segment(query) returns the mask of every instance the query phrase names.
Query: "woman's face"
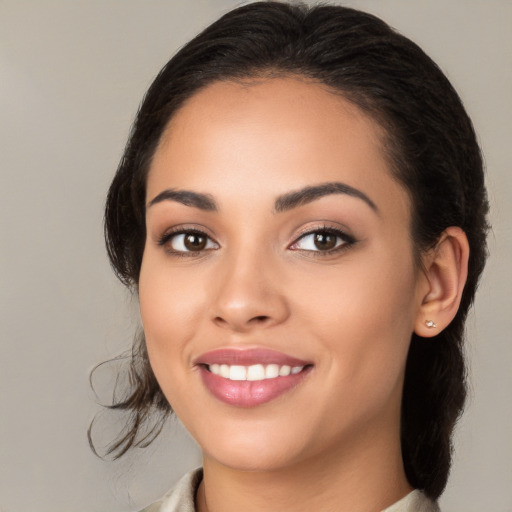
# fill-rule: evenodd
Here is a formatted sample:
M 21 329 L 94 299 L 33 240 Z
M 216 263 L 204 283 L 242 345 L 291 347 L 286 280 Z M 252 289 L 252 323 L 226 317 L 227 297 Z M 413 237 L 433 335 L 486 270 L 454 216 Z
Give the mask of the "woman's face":
M 352 104 L 315 83 L 285 77 L 249 83 L 215 83 L 195 95 L 175 114 L 154 156 L 147 183 L 147 237 L 140 277 L 140 306 L 150 360 L 160 386 L 176 413 L 203 449 L 205 457 L 232 468 L 263 470 L 277 469 L 317 457 L 338 456 L 398 441 L 401 394 L 408 345 L 425 288 L 425 278 L 415 265 L 410 231 L 411 211 L 407 193 L 392 176 L 381 146 L 383 138 L 380 128 Z

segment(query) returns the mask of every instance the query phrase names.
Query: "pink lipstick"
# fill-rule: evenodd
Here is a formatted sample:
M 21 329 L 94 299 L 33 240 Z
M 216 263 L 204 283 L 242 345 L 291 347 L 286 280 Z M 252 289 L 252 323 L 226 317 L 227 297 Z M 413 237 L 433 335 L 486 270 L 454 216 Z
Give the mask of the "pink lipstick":
M 213 396 L 226 403 L 240 407 L 253 407 L 268 402 L 294 388 L 304 379 L 312 368 L 311 362 L 300 359 L 278 352 L 266 349 L 245 349 L 225 348 L 206 353 L 199 357 L 195 362 L 200 371 L 203 383 Z

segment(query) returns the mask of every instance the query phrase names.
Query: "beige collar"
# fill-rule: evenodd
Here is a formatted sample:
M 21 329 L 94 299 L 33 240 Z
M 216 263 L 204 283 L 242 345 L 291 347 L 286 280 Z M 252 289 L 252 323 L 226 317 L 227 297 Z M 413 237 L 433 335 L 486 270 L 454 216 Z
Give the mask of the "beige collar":
M 174 488 L 161 499 L 145 508 L 142 512 L 195 512 L 194 500 L 197 488 L 202 479 L 202 469 L 199 468 L 188 473 L 178 482 Z M 440 512 L 437 504 L 429 499 L 425 494 L 418 490 L 414 490 L 399 501 L 387 508 L 381 512 Z

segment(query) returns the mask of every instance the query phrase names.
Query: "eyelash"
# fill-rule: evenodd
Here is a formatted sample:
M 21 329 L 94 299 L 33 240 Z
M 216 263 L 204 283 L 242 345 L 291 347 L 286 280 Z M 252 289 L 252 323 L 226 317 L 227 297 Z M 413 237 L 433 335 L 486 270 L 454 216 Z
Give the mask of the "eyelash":
M 314 257 L 324 257 L 331 256 L 340 252 L 346 250 L 357 242 L 355 238 L 339 229 L 324 225 L 308 229 L 299 235 L 299 236 L 289 247 L 290 249 L 309 253 Z M 316 234 L 324 234 L 334 236 L 339 239 L 341 243 L 336 242 L 335 247 L 324 251 L 322 250 L 311 250 L 296 248 L 292 248 L 305 238 Z
M 170 242 L 176 237 L 180 235 L 195 235 L 206 238 L 207 242 L 205 243 L 212 242 L 218 246 L 218 243 L 213 240 L 208 234 L 203 231 L 196 228 L 178 227 L 167 231 L 158 239 L 158 245 L 164 247 L 170 255 L 180 257 L 197 257 L 203 255 L 207 251 L 213 250 L 209 248 L 196 251 L 183 251 L 172 249 L 170 246 Z
M 339 229 L 323 225 L 305 231 L 300 234 L 292 244 L 287 247 L 291 250 L 309 253 L 315 257 L 322 257 L 329 256 L 347 249 L 356 243 L 356 239 Z M 201 230 L 194 228 L 179 227 L 166 231 L 158 240 L 158 245 L 164 247 L 169 254 L 179 257 L 197 257 L 203 255 L 206 251 L 216 250 L 211 248 L 207 248 L 196 251 L 187 251 L 175 250 L 167 246 L 173 239 L 179 235 L 196 235 L 207 239 L 206 243 L 211 242 L 218 246 L 218 243 L 213 240 L 208 234 Z M 342 241 L 342 243 L 336 242 L 335 247 L 325 250 L 314 250 L 294 248 L 299 242 L 307 237 L 316 234 L 324 234 L 334 236 Z

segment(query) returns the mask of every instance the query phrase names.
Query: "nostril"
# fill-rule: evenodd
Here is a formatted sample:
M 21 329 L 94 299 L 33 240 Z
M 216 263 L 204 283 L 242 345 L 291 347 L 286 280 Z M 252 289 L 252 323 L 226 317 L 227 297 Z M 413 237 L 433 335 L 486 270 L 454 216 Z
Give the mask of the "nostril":
M 237 330 L 244 330 L 252 328 L 250 327 L 264 326 L 269 323 L 272 319 L 272 317 L 267 315 L 258 315 L 253 317 L 245 318 L 225 318 L 222 316 L 218 316 L 214 317 L 213 321 L 217 326 L 227 328 L 231 328 Z
M 259 315 L 261 316 L 256 316 L 251 319 L 254 323 L 262 323 L 268 320 L 269 318 L 270 317 L 263 315 Z

